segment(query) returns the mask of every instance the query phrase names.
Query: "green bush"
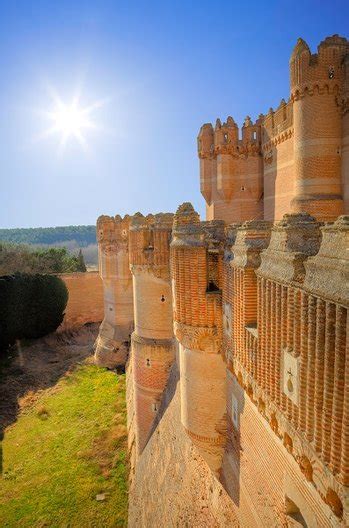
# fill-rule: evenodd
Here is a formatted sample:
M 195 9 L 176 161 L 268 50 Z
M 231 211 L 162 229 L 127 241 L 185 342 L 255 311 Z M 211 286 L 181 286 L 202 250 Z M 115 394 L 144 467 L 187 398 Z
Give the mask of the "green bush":
M 17 274 L 10 276 L 0 276 L 0 351 L 4 351 L 18 339 L 29 339 L 41 337 L 55 330 L 63 322 L 64 312 L 68 298 L 68 291 L 63 281 L 58 277 L 50 275 L 36 274 Z

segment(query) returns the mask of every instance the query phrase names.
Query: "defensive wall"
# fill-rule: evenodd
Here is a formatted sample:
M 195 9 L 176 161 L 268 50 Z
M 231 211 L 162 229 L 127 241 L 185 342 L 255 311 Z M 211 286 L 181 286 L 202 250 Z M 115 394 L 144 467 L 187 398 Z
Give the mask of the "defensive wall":
M 169 526 L 202 526 L 203 511 L 207 512 L 207 526 L 289 526 L 292 520 L 314 527 L 346 526 L 348 521 L 349 361 L 347 339 L 349 217 L 341 217 L 333 224 L 323 226 L 307 213 L 289 214 L 273 225 L 264 221 L 252 221 L 226 227 L 222 221 L 201 222 L 190 204 L 183 204 L 175 214 L 171 246 L 171 265 L 174 329 L 178 344 L 177 354 L 152 421 L 153 426 L 144 443 L 139 433 L 139 415 L 143 421 L 152 402 L 145 402 L 142 414 L 137 414 L 137 387 L 134 370 L 138 361 L 132 347 L 128 379 L 128 407 L 130 455 L 132 463 L 129 526 L 153 526 L 165 518 Z M 163 379 L 157 369 L 147 371 L 149 386 Z M 198 504 L 191 503 L 190 494 L 196 495 L 202 493 Z M 135 368 L 147 369 L 147 358 Z M 158 477 L 149 482 L 149 474 L 155 472 Z
M 288 526 L 341 527 L 349 525 L 349 356 L 347 339 L 349 292 L 349 217 L 342 214 L 348 211 L 349 157 L 349 48 L 347 39 L 335 35 L 321 42 L 315 55 L 300 38 L 290 59 L 291 90 L 289 102 L 282 101 L 278 109 L 258 118 L 255 123 L 246 117 L 241 137 L 232 117 L 224 123 L 202 125 L 198 140 L 202 192 L 207 204 L 207 221 L 202 221 L 190 203 L 183 203 L 174 214 L 99 217 L 97 224 L 101 275 L 104 285 L 105 315 L 97 342 L 96 363 L 112 368 L 127 360 L 127 399 L 130 469 L 129 526 L 252 527 Z
M 59 328 L 59 331 L 78 327 L 87 323 L 98 322 L 102 322 L 104 315 L 104 298 L 102 282 L 98 272 L 78 272 L 61 274 L 59 276 L 65 283 L 67 287 L 69 296 L 64 319 L 62 324 Z

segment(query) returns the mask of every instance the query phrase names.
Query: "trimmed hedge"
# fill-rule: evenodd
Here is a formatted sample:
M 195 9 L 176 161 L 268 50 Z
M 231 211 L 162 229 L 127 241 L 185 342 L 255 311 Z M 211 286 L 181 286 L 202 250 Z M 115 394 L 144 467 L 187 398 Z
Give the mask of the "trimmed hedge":
M 35 274 L 18 274 L 0 277 L 0 351 L 4 351 L 17 340 L 25 338 L 30 339 L 41 337 L 55 330 L 63 320 L 68 297 L 68 291 L 63 281 L 58 277 L 51 275 Z

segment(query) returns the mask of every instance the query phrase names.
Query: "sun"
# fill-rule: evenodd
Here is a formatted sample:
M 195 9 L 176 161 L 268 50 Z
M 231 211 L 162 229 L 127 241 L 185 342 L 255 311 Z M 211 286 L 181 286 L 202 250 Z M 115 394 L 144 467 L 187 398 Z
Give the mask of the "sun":
M 86 133 L 88 129 L 94 129 L 99 128 L 94 121 L 92 115 L 95 110 L 104 104 L 107 100 L 99 100 L 88 106 L 84 107 L 80 104 L 80 99 L 77 95 L 69 102 L 64 102 L 53 88 L 50 92 L 52 99 L 52 109 L 43 113 L 45 118 L 50 121 L 50 126 L 40 135 L 38 139 L 42 139 L 55 134 L 61 135 L 59 145 L 60 150 L 64 149 L 68 141 L 76 141 L 86 150 L 87 148 Z
M 79 137 L 84 129 L 90 127 L 92 124 L 88 116 L 84 110 L 78 107 L 75 103 L 68 105 L 61 103 L 59 108 L 52 113 L 52 120 L 54 121 L 54 125 L 57 131 L 60 132 L 68 138 L 71 136 Z
M 95 105 L 89 107 L 83 108 L 79 105 L 79 100 L 75 98 L 71 103 L 65 103 L 58 98 L 52 111 L 47 113 L 48 117 L 52 122 L 52 127 L 47 131 L 49 134 L 57 132 L 61 135 L 60 148 L 64 147 L 70 138 L 78 141 L 82 147 L 86 148 L 87 146 L 85 135 L 86 130 L 89 128 L 94 128 L 95 126 L 90 115 Z

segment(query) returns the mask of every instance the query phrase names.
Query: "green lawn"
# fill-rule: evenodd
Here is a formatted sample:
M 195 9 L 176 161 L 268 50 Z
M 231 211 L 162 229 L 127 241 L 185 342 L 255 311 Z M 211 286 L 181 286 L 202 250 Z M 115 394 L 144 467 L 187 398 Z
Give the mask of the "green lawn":
M 127 525 L 126 411 L 125 402 L 125 375 L 120 376 L 92 365 L 85 364 L 80 366 L 71 374 L 62 378 L 56 386 L 43 392 L 35 404 L 21 413 L 16 422 L 6 430 L 3 442 L 4 471 L 0 481 L 0 527 L 15 527 L 121 527 Z M 96 501 L 96 494 L 102 494 L 102 501 Z

